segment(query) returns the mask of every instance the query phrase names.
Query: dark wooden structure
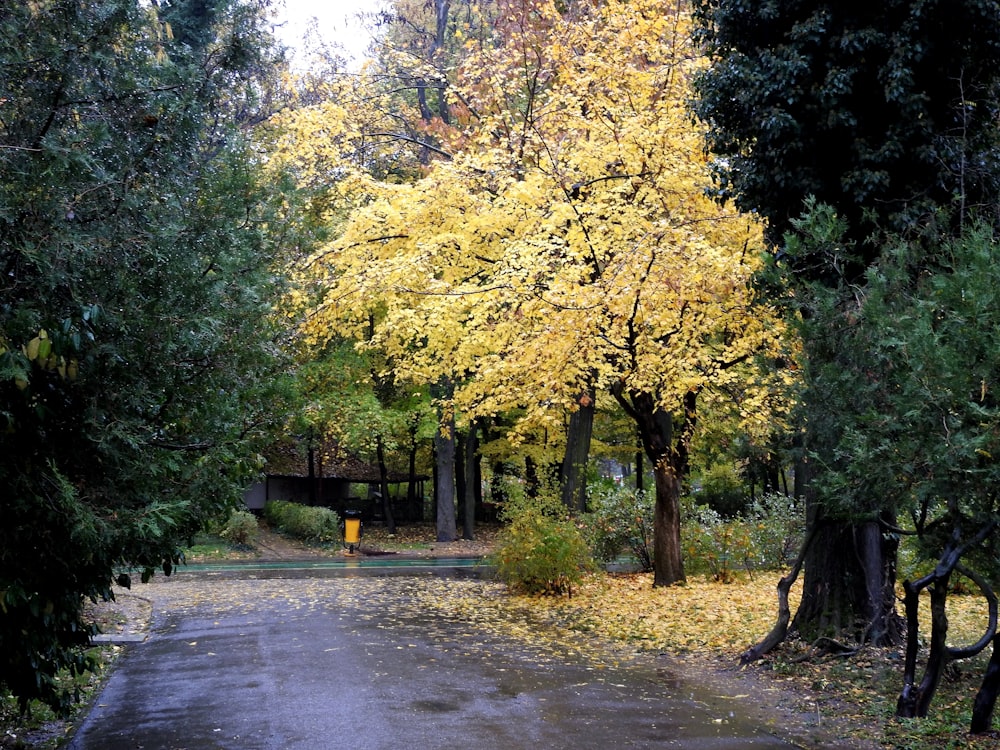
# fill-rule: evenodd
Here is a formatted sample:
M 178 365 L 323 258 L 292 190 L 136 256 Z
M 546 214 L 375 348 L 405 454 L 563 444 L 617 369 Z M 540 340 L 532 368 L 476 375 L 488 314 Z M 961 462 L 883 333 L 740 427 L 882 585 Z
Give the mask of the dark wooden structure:
M 382 512 L 379 489 L 380 479 L 378 467 L 367 463 L 335 443 L 310 444 L 305 441 L 288 440 L 273 447 L 267 454 L 266 473 L 263 480 L 251 486 L 244 494 L 244 502 L 251 511 L 260 512 L 269 500 L 283 500 L 307 505 L 328 507 L 342 514 L 347 509 L 360 511 L 365 523 L 381 522 Z M 424 520 L 424 495 L 426 476 L 420 475 L 413 477 L 401 472 L 388 472 L 388 480 L 393 516 L 396 521 L 415 522 Z M 415 483 L 416 502 L 407 502 L 407 489 L 411 480 Z

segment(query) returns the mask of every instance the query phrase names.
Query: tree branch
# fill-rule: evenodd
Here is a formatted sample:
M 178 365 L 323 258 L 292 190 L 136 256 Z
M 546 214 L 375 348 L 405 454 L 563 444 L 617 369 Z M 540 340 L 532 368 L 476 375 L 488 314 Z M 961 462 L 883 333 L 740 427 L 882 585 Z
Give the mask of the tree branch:
M 383 132 L 362 133 L 366 137 L 379 137 L 390 138 L 411 143 L 434 152 L 450 160 L 454 158 L 452 154 L 440 148 L 416 138 L 399 133 Z

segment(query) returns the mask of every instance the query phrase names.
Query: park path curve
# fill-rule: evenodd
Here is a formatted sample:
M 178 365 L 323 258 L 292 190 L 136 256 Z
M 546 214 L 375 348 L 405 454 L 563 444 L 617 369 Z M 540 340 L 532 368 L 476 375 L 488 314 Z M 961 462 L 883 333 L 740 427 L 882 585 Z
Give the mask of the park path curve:
M 143 587 L 154 605 L 153 622 L 146 642 L 129 645 L 69 746 L 73 750 L 160 750 L 361 748 L 365 750 L 431 749 L 473 745 L 477 750 L 540 748 L 604 749 L 608 747 L 779 748 L 801 747 L 778 738 L 764 716 L 746 716 L 747 695 L 723 695 L 684 680 L 665 657 L 620 652 L 578 634 L 549 632 L 526 613 L 511 609 L 498 584 L 471 578 L 445 579 L 435 575 L 399 576 L 304 575 L 293 578 L 212 578 L 183 572 Z

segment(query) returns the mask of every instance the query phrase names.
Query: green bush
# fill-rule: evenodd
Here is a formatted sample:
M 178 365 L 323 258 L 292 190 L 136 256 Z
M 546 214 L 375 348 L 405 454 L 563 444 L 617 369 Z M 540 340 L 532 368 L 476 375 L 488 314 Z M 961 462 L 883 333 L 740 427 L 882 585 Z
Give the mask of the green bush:
M 712 465 L 703 471 L 700 478 L 700 488 L 698 492 L 698 504 L 707 505 L 723 517 L 736 517 L 746 510 L 749 498 L 745 486 L 732 463 L 720 462 Z
M 308 506 L 285 501 L 276 500 L 267 502 L 264 509 L 264 517 L 271 526 L 282 532 L 305 541 L 319 543 L 335 541 L 340 538 L 339 517 L 335 512 L 326 507 Z
M 259 527 L 256 517 L 247 510 L 233 510 L 218 535 L 233 544 L 245 547 L 253 547 L 259 539 Z
M 729 519 L 707 505 L 695 505 L 689 497 L 685 502 L 682 535 L 686 566 L 690 571 L 704 573 L 721 582 L 732 582 L 740 569 L 752 574 L 754 570 L 775 569 L 783 567 L 801 542 L 804 525 L 804 515 L 800 504 L 793 498 L 776 494 L 767 496 L 749 505 L 743 514 Z
M 744 517 L 751 524 L 755 550 L 754 566 L 760 569 L 778 569 L 784 567 L 795 557 L 804 538 L 805 528 L 805 512 L 802 499 L 772 492 L 756 500 L 745 510 Z
M 566 514 L 566 508 L 557 500 L 549 498 L 525 498 L 518 493 L 507 499 L 501 511 L 501 520 L 507 524 L 500 533 L 492 560 L 498 576 L 513 591 L 531 594 L 572 594 L 572 588 L 594 565 L 581 529 Z
M 644 491 L 615 485 L 601 489 L 590 498 L 592 511 L 585 517 L 587 536 L 594 558 L 606 562 L 613 561 L 624 552 L 630 552 L 645 572 L 652 570 L 653 550 L 653 497 Z
M 716 510 L 706 505 L 697 505 L 688 522 L 683 528 L 684 548 L 688 570 L 707 573 L 716 581 L 728 583 L 734 581 L 737 568 L 752 571 L 752 562 L 754 554 L 753 541 L 748 525 L 743 519 L 725 519 Z

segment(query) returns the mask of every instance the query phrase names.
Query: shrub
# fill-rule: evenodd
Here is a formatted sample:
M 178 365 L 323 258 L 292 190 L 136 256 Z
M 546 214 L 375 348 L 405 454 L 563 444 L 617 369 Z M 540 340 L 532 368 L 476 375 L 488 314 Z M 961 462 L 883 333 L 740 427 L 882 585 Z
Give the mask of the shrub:
M 592 510 L 586 517 L 587 536 L 594 558 L 606 562 L 614 561 L 623 551 L 631 552 L 644 571 L 652 571 L 653 529 L 653 497 L 644 491 L 615 485 L 602 489 L 591 497 Z
M 706 572 L 716 581 L 730 584 L 734 579 L 737 567 L 752 571 L 753 542 L 748 525 L 743 519 L 726 519 L 708 505 L 697 505 L 694 509 L 689 521 L 684 527 L 684 548 L 689 569 L 699 572 Z
M 779 493 L 771 493 L 763 496 L 752 503 L 745 513 L 745 518 L 753 525 L 752 532 L 755 548 L 755 567 L 762 569 L 776 569 L 784 567 L 796 555 L 804 537 L 805 529 L 805 516 L 803 500 Z
M 755 570 L 782 568 L 801 542 L 804 525 L 803 511 L 798 500 L 779 494 L 766 496 L 751 504 L 743 514 L 734 518 L 726 518 L 708 505 L 695 505 L 689 497 L 685 503 L 682 534 L 686 566 L 693 572 L 702 572 L 723 583 L 732 582 L 738 570 L 742 569 L 751 574 Z
M 303 505 L 285 501 L 276 500 L 267 502 L 264 509 L 264 516 L 270 525 L 282 532 L 305 541 L 318 543 L 334 541 L 340 538 L 338 514 L 328 508 Z
M 499 534 L 492 561 L 497 569 L 497 575 L 513 591 L 531 594 L 572 594 L 572 586 L 580 581 L 593 564 L 586 541 L 580 529 L 566 514 L 566 510 L 558 500 L 541 498 L 525 498 L 517 493 L 506 500 L 501 511 L 501 520 L 507 524 Z
M 242 510 L 234 510 L 219 533 L 221 537 L 233 544 L 248 547 L 254 546 L 259 538 L 259 527 L 256 517 L 248 511 Z
M 729 463 L 720 462 L 712 465 L 705 470 L 701 475 L 700 489 L 698 493 L 698 500 L 699 504 L 707 505 L 720 515 L 726 517 L 735 517 L 746 510 L 748 502 L 748 496 L 743 482 L 734 467 Z

